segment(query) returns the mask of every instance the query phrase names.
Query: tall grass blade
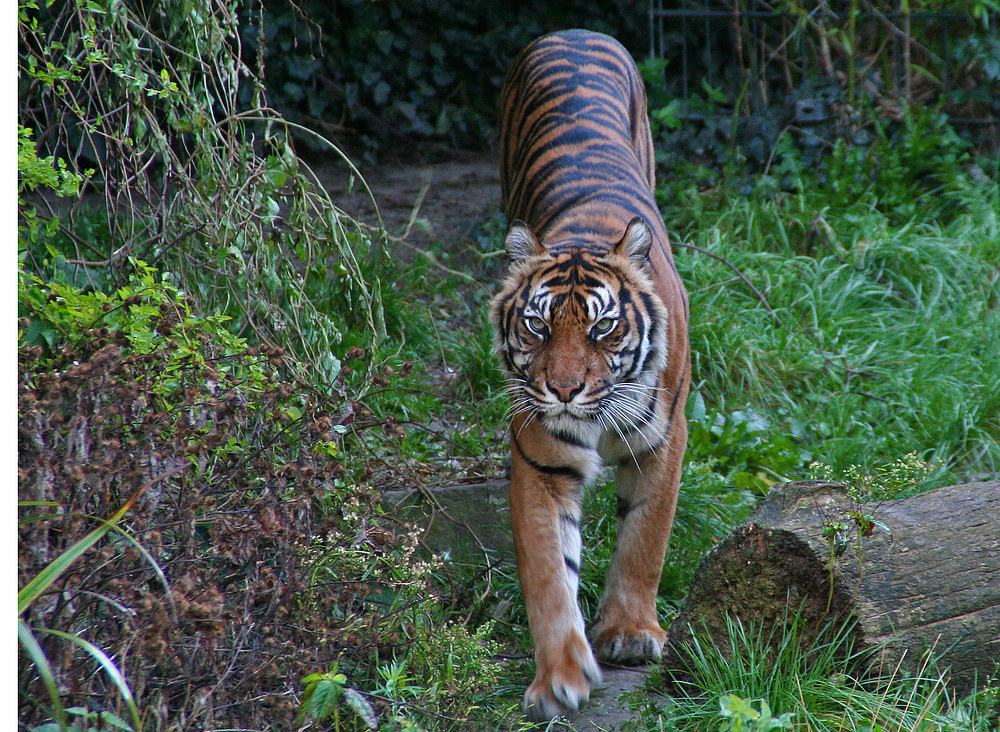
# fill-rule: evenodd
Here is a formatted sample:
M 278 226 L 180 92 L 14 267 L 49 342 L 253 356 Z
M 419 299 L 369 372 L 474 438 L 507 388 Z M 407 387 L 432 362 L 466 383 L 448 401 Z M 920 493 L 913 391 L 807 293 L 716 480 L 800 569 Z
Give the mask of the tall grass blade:
M 30 656 L 50 696 L 55 717 L 61 729 L 65 729 L 67 725 L 67 718 L 59 694 L 57 686 L 51 667 L 45 654 L 30 628 L 23 620 L 18 619 L 18 639 L 20 643 Z
M 177 473 L 181 469 L 176 469 L 164 473 L 154 478 L 139 488 L 119 510 L 103 524 L 75 543 L 41 571 L 17 593 L 18 615 L 20 615 L 62 575 L 77 559 L 102 538 L 118 523 L 147 489 L 161 480 Z
M 108 533 L 123 516 L 132 502 L 131 500 L 110 519 L 71 546 L 42 570 L 19 591 L 17 597 L 18 615 L 22 614 L 36 599 L 49 589 L 56 580 L 82 555 Z
M 136 732 L 142 732 L 142 719 L 133 695 L 129 686 L 123 675 L 114 662 L 104 651 L 85 639 L 79 637 L 66 632 L 53 629 L 39 629 L 39 631 L 59 637 L 81 648 L 93 657 L 100 665 L 118 689 L 130 711 Z
M 176 608 L 172 591 L 168 580 L 165 574 L 155 559 L 142 544 L 121 527 L 115 526 L 114 531 L 133 546 L 142 556 L 147 562 L 156 574 L 165 591 L 165 596 L 170 605 L 171 611 L 176 620 Z

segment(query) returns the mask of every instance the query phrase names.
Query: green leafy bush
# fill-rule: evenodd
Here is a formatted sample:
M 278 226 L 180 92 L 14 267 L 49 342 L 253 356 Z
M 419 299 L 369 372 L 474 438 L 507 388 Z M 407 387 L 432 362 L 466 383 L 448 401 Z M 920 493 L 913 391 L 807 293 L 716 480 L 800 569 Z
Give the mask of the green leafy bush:
M 768 732 L 772 730 L 791 729 L 793 713 L 788 712 L 777 718 L 773 717 L 769 706 L 766 700 L 759 700 L 759 709 L 755 708 L 753 704 L 733 694 L 726 694 L 720 697 L 720 715 L 725 720 L 720 727 L 720 732 Z
M 113 291 L 128 275 L 130 257 L 149 262 L 188 297 L 196 310 L 228 316 L 228 330 L 253 342 L 279 345 L 290 355 L 286 362 L 300 380 L 333 387 L 347 346 L 341 344 L 345 330 L 373 345 L 385 336 L 377 282 L 386 264 L 381 231 L 365 228 L 336 208 L 291 144 L 289 125 L 266 104 L 261 84 L 239 54 L 239 19 L 225 3 L 209 0 L 154 9 L 131 3 L 102 4 L 81 0 L 44 7 L 28 0 L 19 4 L 21 129 L 19 143 L 23 195 L 39 184 L 59 185 L 64 192 L 80 191 L 63 206 L 55 207 L 47 195 L 19 198 L 21 267 L 41 277 Z M 339 156 L 339 150 L 316 136 L 326 152 Z M 56 149 L 63 162 L 45 172 Z
M 901 8 L 887 2 L 829 4 L 790 0 L 750 19 L 737 2 L 723 2 L 733 13 L 696 22 L 670 18 L 651 29 L 659 56 L 640 65 L 647 83 L 657 157 L 682 187 L 697 179 L 702 189 L 725 182 L 739 185 L 743 194 L 762 186 L 774 191 L 795 191 L 816 185 L 811 172 L 830 170 L 818 180 L 830 184 L 829 194 L 863 195 L 900 224 L 919 212 L 947 219 L 953 212 L 946 197 L 931 207 L 913 204 L 913 190 L 953 193 L 967 175 L 996 175 L 995 141 L 986 122 L 1000 115 L 1000 78 L 996 37 L 997 7 L 994 2 L 910 2 Z M 853 167 L 855 178 L 844 178 L 836 168 Z M 898 25 L 884 20 L 899 11 Z
M 474 719 L 479 709 L 474 699 L 494 686 L 500 677 L 493 623 L 485 622 L 471 632 L 463 622 L 457 622 L 445 605 L 456 570 L 444 557 L 419 558 L 417 549 L 420 530 L 411 526 L 398 544 L 345 546 L 338 538 L 317 540 L 308 548 L 309 589 L 302 599 L 307 603 L 318 601 L 331 585 L 355 586 L 353 590 L 342 592 L 339 614 L 352 630 L 366 635 L 363 646 L 345 655 L 337 666 L 343 679 L 334 671 L 306 677 L 307 694 L 319 693 L 321 684 L 326 696 L 303 698 L 303 714 L 318 720 L 337 713 L 343 699 L 336 687 L 346 690 L 347 678 L 366 680 L 357 693 L 388 703 L 387 717 L 398 723 L 418 724 L 444 714 L 456 721 Z M 375 516 L 357 500 L 344 502 L 336 510 L 350 523 L 370 524 Z
M 843 209 L 863 202 L 884 213 L 892 226 L 902 226 L 919 216 L 945 224 L 964 209 L 966 191 L 976 186 L 966 169 L 973 166 L 969 143 L 958 136 L 942 112 L 934 110 L 907 109 L 900 126 L 874 121 L 875 138 L 869 145 L 855 145 L 842 138 L 836 141 L 832 154 L 823 161 L 815 192 L 822 191 L 830 209 Z M 813 183 L 811 176 L 805 174 L 803 184 Z

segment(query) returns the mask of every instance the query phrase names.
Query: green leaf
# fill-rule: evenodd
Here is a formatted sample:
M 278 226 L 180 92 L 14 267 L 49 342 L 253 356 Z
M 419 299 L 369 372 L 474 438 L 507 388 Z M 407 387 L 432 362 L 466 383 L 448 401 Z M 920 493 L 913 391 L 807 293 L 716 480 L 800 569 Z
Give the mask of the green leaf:
M 726 104 L 728 100 L 724 93 L 719 89 L 709 84 L 707 80 L 703 78 L 701 83 L 702 87 L 709 99 L 711 101 L 717 104 Z
M 342 370 L 342 362 L 331 353 L 327 352 L 323 357 L 322 368 L 328 381 L 333 384 Z
M 638 64 L 639 71 L 645 81 L 652 85 L 662 85 L 664 72 L 669 64 L 669 59 L 663 58 L 650 58 Z
M 741 717 L 745 719 L 755 720 L 759 718 L 760 714 L 750 706 L 748 702 L 735 694 L 727 694 L 720 697 L 719 701 L 720 705 L 720 713 L 727 718 Z
M 323 721 L 334 713 L 339 703 L 343 689 L 343 683 L 347 680 L 342 674 L 338 674 L 331 678 L 326 673 L 309 688 L 303 699 L 303 714 L 308 717 L 317 721 Z M 343 682 L 338 682 L 338 677 L 343 678 Z

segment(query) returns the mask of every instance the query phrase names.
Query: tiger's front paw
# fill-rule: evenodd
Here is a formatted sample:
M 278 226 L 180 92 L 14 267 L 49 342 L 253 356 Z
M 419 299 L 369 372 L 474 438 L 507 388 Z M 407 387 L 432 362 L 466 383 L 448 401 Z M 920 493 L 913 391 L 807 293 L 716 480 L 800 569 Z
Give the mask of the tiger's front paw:
M 596 628 L 593 643 L 595 655 L 602 661 L 625 665 L 640 665 L 660 661 L 667 634 L 659 625 L 651 627 L 613 626 L 604 629 Z
M 566 643 L 565 652 L 551 664 L 540 661 L 535 678 L 524 694 L 523 707 L 527 718 L 533 722 L 542 722 L 577 711 L 582 704 L 588 701 L 593 685 L 599 682 L 601 677 L 597 663 L 589 646 L 582 638 L 576 636 Z

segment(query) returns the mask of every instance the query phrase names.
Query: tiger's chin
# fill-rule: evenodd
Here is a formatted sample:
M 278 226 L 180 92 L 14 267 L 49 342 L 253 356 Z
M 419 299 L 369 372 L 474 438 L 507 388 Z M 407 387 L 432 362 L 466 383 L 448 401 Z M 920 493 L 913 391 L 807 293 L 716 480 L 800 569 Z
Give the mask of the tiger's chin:
M 539 421 L 546 430 L 555 435 L 564 439 L 570 437 L 589 446 L 595 445 L 603 430 L 599 412 L 595 410 L 589 410 L 572 405 L 561 405 L 557 408 L 539 409 L 536 413 Z

